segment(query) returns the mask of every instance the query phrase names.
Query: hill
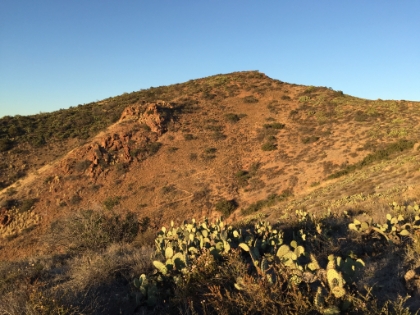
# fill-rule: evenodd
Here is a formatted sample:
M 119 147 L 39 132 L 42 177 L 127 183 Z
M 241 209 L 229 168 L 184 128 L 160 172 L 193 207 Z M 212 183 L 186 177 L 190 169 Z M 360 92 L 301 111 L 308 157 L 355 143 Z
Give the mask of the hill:
M 65 110 L 31 116 L 4 117 L 0 119 L 0 169 L 1 235 L 0 256 L 9 271 L 10 264 L 35 261 L 47 272 L 41 276 L 35 273 L 31 282 L 39 281 L 51 286 L 52 281 L 64 281 L 68 286 L 72 282 L 51 275 L 52 266 L 59 269 L 73 262 L 80 269 L 85 259 L 102 261 L 106 255 L 115 255 L 119 251 L 129 260 L 127 277 L 143 270 L 147 264 L 138 254 L 151 252 L 145 246 L 153 242 L 156 231 L 171 222 L 178 226 L 186 219 L 207 217 L 213 221 L 223 214 L 228 225 L 250 227 L 254 222 L 262 219 L 283 224 L 290 229 L 299 224 L 299 215 L 327 230 L 327 226 L 336 226 L 338 230 L 329 231 L 324 241 L 335 254 L 348 255 L 350 249 L 365 260 L 367 253 L 348 240 L 340 244 L 341 230 L 355 219 L 361 221 L 367 216 L 382 224 L 388 212 L 397 212 L 396 206 L 415 206 L 419 189 L 418 142 L 420 103 L 407 101 L 364 100 L 325 87 L 303 86 L 277 81 L 255 70 L 208 77 L 179 84 L 134 92 Z M 386 267 L 390 260 L 381 256 L 371 262 L 370 268 L 389 271 L 390 266 L 401 285 L 392 292 L 385 290 L 379 296 L 381 303 L 412 291 L 404 285 L 401 273 L 420 267 L 415 261 L 420 252 L 413 250 L 409 258 L 403 257 Z M 93 290 L 96 294 L 113 291 L 100 282 Z M 366 284 L 384 280 L 382 274 L 374 274 Z M 64 279 L 81 277 L 75 270 L 73 276 L 63 268 Z M 86 294 L 91 289 L 84 287 L 75 294 Z M 125 283 L 103 275 L 115 282 L 117 287 Z M 412 298 L 407 305 L 413 308 L 417 305 Z M 395 249 L 395 254 L 404 255 Z

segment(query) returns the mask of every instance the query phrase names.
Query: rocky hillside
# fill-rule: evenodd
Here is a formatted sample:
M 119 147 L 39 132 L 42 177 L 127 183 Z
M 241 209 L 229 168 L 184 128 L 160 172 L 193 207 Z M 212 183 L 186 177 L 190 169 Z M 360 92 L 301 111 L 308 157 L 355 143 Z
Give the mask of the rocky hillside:
M 0 239 L 0 260 L 11 263 L 35 257 L 71 257 L 76 266 L 81 266 L 85 250 L 96 250 L 97 259 L 112 247 L 105 244 L 122 241 L 140 245 L 152 244 L 157 229 L 172 222 L 180 226 L 185 219 L 209 217 L 211 221 L 223 215 L 229 224 L 240 225 L 264 218 L 272 222 L 294 222 L 296 211 L 321 217 L 338 215 L 326 223 L 341 226 L 330 233 L 337 232 L 337 239 L 344 239 L 340 232 L 348 220 L 363 220 L 367 214 L 380 223 L 393 205 L 406 205 L 418 201 L 420 170 L 418 154 L 420 103 L 408 101 L 392 101 L 360 99 L 326 87 L 302 86 L 275 80 L 255 71 L 213 76 L 164 87 L 151 88 L 56 112 L 29 116 L 3 117 L 0 121 Z M 353 249 L 349 240 L 339 243 L 331 235 L 322 240 L 338 253 L 352 251 L 366 254 L 367 250 Z M 413 256 L 398 263 L 406 269 L 413 267 Z M 386 291 L 385 298 L 408 292 L 403 286 L 394 293 Z M 75 235 L 85 228 L 96 228 L 91 235 Z M 382 256 L 377 257 L 375 268 L 380 268 Z M 134 220 L 140 228 L 131 234 Z M 376 274 L 372 281 L 381 281 Z M 84 242 L 75 239 L 86 236 Z M 113 232 L 109 234 L 101 234 L 104 230 Z
M 57 218 L 80 209 L 112 208 L 116 211 L 134 211 L 140 217 L 149 217 L 158 223 L 187 216 L 200 216 L 216 217 L 223 213 L 233 218 L 258 211 L 267 206 L 308 192 L 342 174 L 353 171 L 365 164 L 386 158 L 394 152 L 412 148 L 418 137 L 418 103 L 403 101 L 361 100 L 324 87 L 300 86 L 274 80 L 258 72 L 241 72 L 199 79 L 167 87 L 153 88 L 53 113 L 26 117 L 5 117 L 1 119 L 2 143 L 10 143 L 2 151 L 1 181 L 4 187 L 0 194 L 3 214 L 14 208 L 36 214 L 38 228 L 19 236 L 28 226 L 11 230 L 3 227 L 5 237 L 13 239 L 2 249 L 1 256 L 25 255 L 26 247 L 20 244 L 33 240 Z M 375 187 L 371 184 L 364 193 L 376 193 Z M 33 139 L 43 138 L 41 144 Z

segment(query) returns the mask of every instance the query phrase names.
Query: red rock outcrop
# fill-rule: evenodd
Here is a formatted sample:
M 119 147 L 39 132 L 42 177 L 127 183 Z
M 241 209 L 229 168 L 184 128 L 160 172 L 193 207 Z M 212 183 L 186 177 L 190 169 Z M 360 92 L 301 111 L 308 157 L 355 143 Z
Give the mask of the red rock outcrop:
M 131 163 L 135 157 L 132 151 L 140 148 L 150 142 L 156 141 L 158 137 L 166 131 L 166 125 L 168 118 L 167 111 L 173 108 L 172 104 L 164 102 L 157 102 L 146 104 L 138 104 L 127 107 L 123 112 L 120 119 L 115 125 L 111 126 L 105 134 L 103 133 L 95 138 L 92 143 L 88 144 L 76 149 L 65 159 L 60 164 L 60 168 L 65 175 L 69 175 L 75 172 L 78 173 L 81 171 L 93 178 L 97 178 L 100 174 L 105 174 L 104 167 L 115 163 Z M 75 167 L 79 164 L 84 162 L 89 165 L 85 167 Z M 139 125 L 148 126 L 144 128 L 139 128 Z

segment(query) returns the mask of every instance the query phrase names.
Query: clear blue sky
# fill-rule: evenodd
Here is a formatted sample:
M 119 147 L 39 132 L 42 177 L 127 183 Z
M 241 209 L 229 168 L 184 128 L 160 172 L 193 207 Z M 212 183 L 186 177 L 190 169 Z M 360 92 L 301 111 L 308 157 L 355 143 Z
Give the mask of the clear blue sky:
M 334 0 L 253 1 L 249 0 L 152 1 L 104 0 L 0 0 L 0 116 L 48 112 L 150 87 L 178 83 L 215 74 L 246 70 L 258 70 L 273 78 L 292 83 L 325 86 L 356 96 L 371 99 L 393 99 L 420 100 L 420 0 L 395 1 L 363 0 L 342 1 Z

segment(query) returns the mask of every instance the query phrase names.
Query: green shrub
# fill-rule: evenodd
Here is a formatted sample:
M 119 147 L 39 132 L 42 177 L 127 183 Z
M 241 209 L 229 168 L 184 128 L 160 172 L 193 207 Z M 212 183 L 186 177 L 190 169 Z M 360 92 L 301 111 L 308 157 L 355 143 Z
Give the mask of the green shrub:
M 220 199 L 215 205 L 216 210 L 223 214 L 223 216 L 228 217 L 237 207 L 238 206 L 235 200 L 231 199 L 233 200 Z
M 219 131 L 217 131 L 212 134 L 212 139 L 216 141 L 221 140 L 223 140 L 227 138 L 227 136 L 221 132 Z
M 184 138 L 186 141 L 190 141 L 195 139 L 194 135 L 190 133 L 186 134 L 184 134 Z
M 253 96 L 251 95 L 249 96 L 247 96 L 243 98 L 243 101 L 246 103 L 255 103 L 259 102 L 259 100 Z
M 319 140 L 321 138 L 318 136 L 310 136 L 302 138 L 302 143 L 307 144 L 313 143 Z
M 243 170 L 239 170 L 235 175 L 238 181 L 238 184 L 243 187 L 248 185 L 248 181 L 252 176 L 248 173 L 250 172 Z
M 0 139 L 0 152 L 4 152 L 10 150 L 13 146 L 13 142 L 10 140 L 6 138 L 2 138 L 4 139 Z
M 70 199 L 70 201 L 69 201 L 71 205 L 78 205 L 82 200 L 82 199 L 78 194 L 74 194 Z
M 390 155 L 396 153 L 405 151 L 405 150 L 413 148 L 415 142 L 404 139 L 402 139 L 394 143 L 389 144 L 383 149 L 377 151 L 367 156 L 361 161 L 355 164 L 347 165 L 344 169 L 330 175 L 327 179 L 332 179 L 340 177 L 350 173 L 358 169 L 360 169 L 377 161 L 388 159 Z
M 241 210 L 242 215 L 248 215 L 256 212 L 266 207 L 268 207 L 272 206 L 281 201 L 285 200 L 292 195 L 291 191 L 287 190 L 284 190 L 280 195 L 276 194 L 270 194 L 266 199 L 260 200 Z
M 106 209 L 108 210 L 112 210 L 115 206 L 120 204 L 121 197 L 119 196 L 115 196 L 113 197 L 109 197 L 105 199 L 103 203 Z
M 217 149 L 213 148 L 208 148 L 201 154 L 201 158 L 205 161 L 207 161 L 212 160 L 216 158 L 216 154 Z
M 262 126 L 266 129 L 275 129 L 280 130 L 284 128 L 285 126 L 286 125 L 281 123 L 275 122 L 273 123 L 265 124 Z
M 235 123 L 239 121 L 240 119 L 240 118 L 237 114 L 229 113 L 224 115 L 226 120 L 232 123 Z
M 35 204 L 38 200 L 39 199 L 26 199 L 22 201 L 20 206 L 19 209 L 20 212 L 26 212 L 30 210 Z
M 146 145 L 146 149 L 149 154 L 152 155 L 156 154 L 158 152 L 162 145 L 162 143 L 158 142 L 151 142 Z
M 197 160 L 198 156 L 196 153 L 190 153 L 189 157 L 190 161 L 194 161 Z
M 277 150 L 277 144 L 274 143 L 270 141 L 265 143 L 264 143 L 261 148 L 264 151 L 272 151 Z
M 208 147 L 210 148 L 207 148 L 203 151 L 207 154 L 212 154 L 216 153 L 217 149 L 213 147 Z
M 63 220 L 53 223 L 51 227 L 52 232 L 51 236 L 57 245 L 61 244 L 69 249 L 79 251 L 92 250 L 96 251 L 108 247 L 111 243 L 132 242 L 139 232 L 139 223 L 137 217 L 134 213 L 130 212 L 124 215 L 112 213 L 105 213 L 101 211 L 84 210 L 78 212 L 73 216 Z

